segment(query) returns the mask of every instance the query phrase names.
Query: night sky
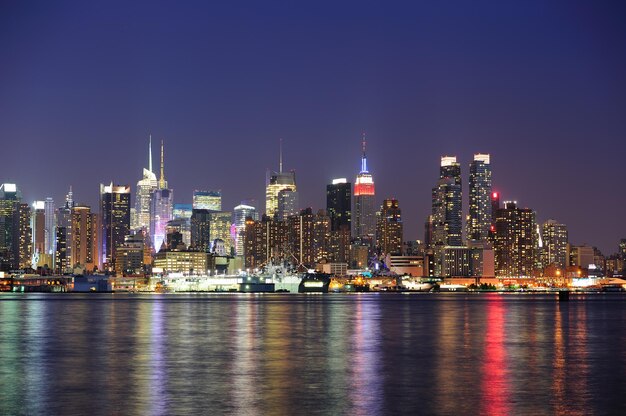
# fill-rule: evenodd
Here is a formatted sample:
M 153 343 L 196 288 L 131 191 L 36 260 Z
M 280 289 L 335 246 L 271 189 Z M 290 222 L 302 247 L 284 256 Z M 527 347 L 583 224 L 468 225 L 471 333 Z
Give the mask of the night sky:
M 440 155 L 457 155 L 463 167 L 464 210 L 466 206 L 468 165 L 474 152 L 491 153 L 495 191 L 537 211 L 540 222 L 551 217 L 568 225 L 572 243 L 597 245 L 607 254 L 615 252 L 620 238 L 626 238 L 624 171 L 626 148 L 626 5 L 620 1 L 523 1 L 371 2 L 367 1 L 295 2 L 142 2 L 42 2 L 2 1 L 0 7 L 0 182 L 16 182 L 28 201 L 51 196 L 60 202 L 72 184 L 76 201 L 97 207 L 99 183 L 131 184 L 133 191 L 147 162 L 147 135 L 166 142 L 166 176 L 178 202 L 190 203 L 193 189 L 222 189 L 225 209 L 229 210 L 245 198 L 256 198 L 264 206 L 265 171 L 278 168 L 278 138 L 284 139 L 285 169 L 296 169 L 302 207 L 322 208 L 325 204 L 325 185 L 338 176 L 353 180 L 359 169 L 361 131 L 367 132 L 370 170 L 375 178 L 378 198 L 397 197 L 403 212 L 406 239 L 423 238 L 423 222 L 430 209 L 430 191 L 437 179 Z

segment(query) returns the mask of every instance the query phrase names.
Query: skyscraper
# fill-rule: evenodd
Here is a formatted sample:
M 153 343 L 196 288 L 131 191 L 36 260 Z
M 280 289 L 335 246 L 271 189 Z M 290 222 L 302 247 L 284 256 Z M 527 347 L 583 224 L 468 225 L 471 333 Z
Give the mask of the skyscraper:
M 299 211 L 299 199 L 298 192 L 291 189 L 283 189 L 278 192 L 277 207 L 277 217 L 279 220 L 286 221 L 290 216 L 297 215 Z
M 110 185 L 100 185 L 100 200 L 101 232 L 100 236 L 101 242 L 101 253 L 103 266 L 110 271 L 114 270 L 114 265 L 117 247 L 122 245 L 130 231 L 130 186 L 114 185 L 111 181 Z
M 51 197 L 47 197 L 44 204 L 45 218 L 45 239 L 46 237 L 45 250 L 46 254 L 53 258 L 55 250 L 55 240 L 56 218 L 55 205 L 53 200 Z M 53 267 L 52 262 L 48 266 Z
M 202 209 L 216 211 L 221 211 L 222 207 L 222 197 L 221 190 L 213 190 L 209 191 L 195 190 L 193 193 L 193 200 L 192 209 Z
M 210 237 L 210 211 L 205 209 L 193 209 L 192 215 L 190 220 L 191 228 L 190 226 L 191 238 L 191 248 L 196 250 L 209 251 L 211 242 Z
M 352 198 L 351 194 L 352 186 L 345 178 L 333 179 L 331 184 L 327 185 L 327 213 L 330 218 L 331 232 L 331 245 L 330 250 L 331 259 L 336 262 L 347 262 L 349 258 L 351 234 L 351 206 Z
M 543 248 L 542 252 L 543 256 L 542 263 L 544 267 L 555 266 L 562 269 L 566 267 L 568 236 L 567 227 L 563 224 L 561 224 L 554 220 L 550 219 L 542 224 L 542 232 Z
M 456 162 L 456 157 L 445 156 L 441 158 L 440 174 L 440 178 L 436 187 L 432 191 L 432 228 L 433 232 L 432 241 L 432 245 L 453 246 L 462 246 L 462 192 L 460 164 Z
M 90 206 L 77 205 L 72 208 L 72 236 L 71 240 L 72 266 L 78 266 L 83 267 L 88 273 L 97 268 L 98 251 L 97 236 L 97 215 L 91 212 Z
M 384 200 L 378 216 L 376 237 L 378 250 L 384 255 L 391 254 L 402 255 L 403 225 L 398 200 L 392 198 Z
M 241 204 L 234 208 L 234 221 L 236 233 L 235 244 L 235 254 L 239 256 L 244 256 L 244 243 L 246 222 L 246 218 L 250 218 L 255 221 L 259 220 L 258 219 L 258 214 L 256 210 L 253 206 Z
M 469 216 L 467 226 L 467 240 L 488 242 L 489 232 L 491 227 L 492 217 L 491 207 L 492 174 L 489 154 L 475 154 L 474 159 L 470 164 L 469 187 Z
M 74 264 L 72 253 L 72 240 L 73 236 L 72 229 L 72 210 L 74 206 L 72 189 L 70 185 L 69 191 L 66 197 L 64 205 L 58 208 L 56 215 L 55 239 L 54 272 L 59 274 L 72 273 Z
M 161 165 L 160 178 L 158 182 L 158 189 L 154 190 L 152 194 L 150 206 L 150 219 L 151 241 L 155 252 L 159 251 L 165 240 L 167 223 L 172 219 L 173 207 L 173 190 L 167 188 L 168 184 L 164 175 L 164 144 L 162 139 L 161 144 Z
M 146 230 L 149 235 L 151 235 L 151 219 L 150 215 L 152 193 L 158 188 L 158 184 L 156 176 L 153 170 L 152 159 L 151 136 L 150 134 L 149 142 L 148 169 L 144 168 L 143 171 L 143 176 L 141 180 L 137 182 L 137 188 L 135 202 L 135 222 L 132 226 L 132 228 L 142 228 Z
M 15 234 L 14 229 L 18 226 L 15 222 L 15 214 L 21 199 L 21 193 L 15 184 L 5 183 L 0 186 L 0 270 L 7 271 L 18 268 L 19 264 L 19 253 L 15 252 L 16 245 L 14 241 Z
M 332 180 L 332 183 L 327 185 L 327 203 L 326 205 L 327 213 L 331 220 L 331 231 L 336 231 L 342 228 L 346 228 L 349 230 L 351 227 L 351 191 L 352 185 L 348 182 L 346 178 L 340 178 Z
M 234 244 L 234 241 L 231 235 L 232 216 L 232 212 L 216 211 L 210 211 L 210 227 L 209 231 L 210 237 L 210 248 L 213 252 L 216 240 L 222 240 L 224 243 L 224 247 L 227 255 L 230 255 Z
M 369 172 L 367 167 L 366 146 L 365 134 L 363 135 L 362 142 L 362 151 L 361 168 L 359 174 L 357 175 L 354 187 L 354 213 L 352 221 L 352 236 L 361 239 L 367 239 L 373 242 L 376 228 L 375 188 L 373 177 Z
M 295 175 L 295 171 L 283 172 L 282 149 L 282 140 L 281 143 L 279 158 L 279 172 L 268 172 L 266 191 L 266 213 L 270 218 L 274 218 L 278 213 L 278 195 L 281 190 L 289 189 L 294 192 L 297 191 Z
M 33 247 L 31 221 L 31 208 L 29 204 L 25 203 L 20 203 L 15 207 L 17 208 L 14 214 L 14 224 L 17 226 L 13 229 L 14 235 L 14 250 L 18 255 L 18 267 L 21 269 L 31 268 L 32 262 Z
M 518 208 L 516 202 L 506 201 L 503 208 L 499 209 L 496 214 L 496 227 L 494 244 L 496 276 L 501 277 L 531 277 L 535 267 L 536 253 L 536 237 L 537 239 L 535 212 L 527 208 Z
M 32 210 L 31 223 L 33 246 L 32 268 L 36 269 L 41 258 L 45 256 L 46 233 L 45 232 L 45 201 L 35 201 L 32 205 Z M 41 266 L 43 266 L 42 262 Z

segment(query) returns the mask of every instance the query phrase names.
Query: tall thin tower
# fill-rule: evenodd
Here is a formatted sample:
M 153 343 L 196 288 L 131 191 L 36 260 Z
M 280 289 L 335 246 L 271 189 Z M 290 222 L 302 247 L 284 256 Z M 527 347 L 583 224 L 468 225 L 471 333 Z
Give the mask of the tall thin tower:
M 150 235 L 150 204 L 153 191 L 156 190 L 158 185 L 156 177 L 152 169 L 152 157 L 151 134 L 149 137 L 149 152 L 148 169 L 143 168 L 143 172 L 142 179 L 137 182 L 137 188 L 135 200 L 136 221 L 130 226 L 135 229 L 143 229 Z
M 160 173 L 160 178 L 158 182 L 158 188 L 152 194 L 150 209 L 150 225 L 153 248 L 158 252 L 165 241 L 167 223 L 173 218 L 173 190 L 168 188 L 168 183 L 165 179 L 164 172 L 164 142 L 162 139 L 161 144 Z
M 353 229 L 352 232 L 353 237 L 365 239 L 375 240 L 376 225 L 375 202 L 375 187 L 372 175 L 369 172 L 367 167 L 366 144 L 366 140 L 365 133 L 363 133 L 361 142 L 362 154 L 360 171 L 356 178 L 354 189 L 354 214 L 352 224 Z

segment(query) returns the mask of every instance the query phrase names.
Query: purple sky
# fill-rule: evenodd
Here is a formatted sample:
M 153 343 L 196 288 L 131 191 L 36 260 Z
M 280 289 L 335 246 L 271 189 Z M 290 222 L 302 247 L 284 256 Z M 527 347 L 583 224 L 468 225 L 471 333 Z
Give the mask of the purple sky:
M 296 169 L 301 203 L 316 209 L 325 206 L 325 186 L 334 176 L 354 179 L 359 167 L 361 130 L 369 136 L 369 166 L 374 175 L 380 200 L 390 195 L 400 200 L 407 238 L 422 238 L 423 220 L 430 210 L 430 189 L 437 180 L 439 156 L 456 154 L 462 164 L 466 199 L 468 166 L 474 152 L 491 152 L 495 190 L 537 211 L 539 220 L 554 218 L 568 225 L 572 242 L 595 244 L 608 254 L 615 251 L 619 238 L 626 238 L 624 171 L 626 141 L 626 4 L 618 1 L 454 1 L 417 5 L 413 2 L 147 2 L 130 6 L 124 2 L 41 2 L 5 1 L 0 4 L 0 182 L 17 182 L 28 201 L 51 196 L 60 201 L 71 183 L 77 201 L 97 206 L 99 182 L 131 184 L 133 191 L 147 160 L 147 137 L 166 140 L 166 176 L 178 202 L 190 202 L 192 189 L 222 188 L 225 209 L 230 209 L 242 199 L 252 197 L 263 201 L 266 168 L 278 168 L 278 138 L 284 138 L 285 168 Z

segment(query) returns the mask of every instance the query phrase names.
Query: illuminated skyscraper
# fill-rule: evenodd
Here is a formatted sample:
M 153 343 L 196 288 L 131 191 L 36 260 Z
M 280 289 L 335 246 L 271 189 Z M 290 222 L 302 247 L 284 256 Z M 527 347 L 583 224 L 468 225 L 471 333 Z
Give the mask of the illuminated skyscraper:
M 470 164 L 469 187 L 469 214 L 467 226 L 467 239 L 473 241 L 488 241 L 489 233 L 491 227 L 492 217 L 491 193 L 492 189 L 492 174 L 489 154 L 475 154 L 474 159 Z
M 517 202 L 505 202 L 503 207 L 496 212 L 496 227 L 494 243 L 495 261 L 495 272 L 497 277 L 531 277 L 535 267 L 537 238 L 535 212 L 527 208 L 517 208 Z
M 158 252 L 161 248 L 166 238 L 166 232 L 167 223 L 172 220 L 173 206 L 173 190 L 167 188 L 167 182 L 164 176 L 164 144 L 161 140 L 161 167 L 160 178 L 158 182 L 158 188 L 152 194 L 150 209 L 150 221 L 151 239 L 154 250 Z
M 114 270 L 114 265 L 116 253 L 116 249 L 122 245 L 130 231 L 130 186 L 114 186 L 112 181 L 110 185 L 100 185 L 100 219 L 101 231 L 100 237 L 101 243 L 101 253 L 103 266 L 109 270 Z
M 208 251 L 210 250 L 210 211 L 205 209 L 193 209 L 192 215 L 190 221 L 191 248 L 195 250 Z
M 41 257 L 45 255 L 45 245 L 46 241 L 45 224 L 45 201 L 35 201 L 32 206 L 31 226 L 32 232 L 33 253 L 32 262 L 32 268 L 36 269 Z
M 56 215 L 55 240 L 54 269 L 55 273 L 61 274 L 73 272 L 72 240 L 73 236 L 72 229 L 72 210 L 74 206 L 72 189 L 71 187 L 66 197 L 64 205 L 58 208 Z
M 445 156 L 441 158 L 440 177 L 437 186 L 432 191 L 432 245 L 449 246 L 462 246 L 462 196 L 461 173 L 460 164 L 456 162 L 456 157 Z
M 332 180 L 332 184 L 327 185 L 327 213 L 330 218 L 331 230 L 331 240 L 330 255 L 333 262 L 347 262 L 349 259 L 349 255 L 351 236 L 351 206 L 352 198 L 351 194 L 352 188 L 352 184 L 348 182 L 346 178 L 341 178 Z
M 175 203 L 173 207 L 173 219 L 190 219 L 192 214 L 193 206 L 192 204 L 185 204 Z
M 298 192 L 290 189 L 283 189 L 278 192 L 277 217 L 279 220 L 286 221 L 290 216 L 297 215 L 299 211 L 299 201 Z
M 21 198 L 21 194 L 15 184 L 3 183 L 0 187 L 0 270 L 7 271 L 17 268 L 17 256 L 15 252 L 13 243 L 14 215 Z
M 213 251 L 215 247 L 215 243 L 218 239 L 223 241 L 225 250 L 227 255 L 230 255 L 234 246 L 234 241 L 231 235 L 232 216 L 232 212 L 212 211 L 210 214 L 209 237 L 211 245 L 210 246 L 211 251 Z
M 55 249 L 55 240 L 56 218 L 55 204 L 52 198 L 48 197 L 45 201 L 44 205 L 45 217 L 45 253 L 53 258 Z M 52 268 L 52 262 L 48 265 Z
M 192 209 L 202 209 L 216 211 L 221 211 L 222 207 L 222 195 L 220 190 L 205 191 L 199 190 L 195 190 L 193 193 L 193 200 Z
M 21 269 L 31 268 L 32 264 L 33 247 L 31 221 L 31 208 L 29 204 L 19 202 L 14 213 L 14 223 L 17 227 L 13 230 L 15 234 L 14 236 L 15 252 L 18 253 L 18 267 Z
M 98 253 L 97 234 L 97 215 L 91 212 L 91 208 L 88 206 L 77 205 L 72 208 L 72 236 L 71 240 L 72 266 L 77 266 L 84 267 L 87 272 L 92 272 L 97 266 Z
M 542 258 L 542 263 L 544 267 L 555 266 L 562 269 L 566 267 L 568 236 L 566 225 L 558 223 L 557 221 L 550 219 L 542 224 L 542 237 L 543 243 Z
M 296 186 L 295 171 L 283 172 L 282 149 L 282 140 L 281 143 L 279 158 L 279 172 L 268 172 L 266 191 L 266 213 L 270 218 L 274 218 L 278 213 L 278 195 L 281 190 L 285 190 L 287 189 L 296 192 L 297 190 Z
M 142 180 L 138 181 L 135 202 L 135 223 L 131 225 L 133 229 L 144 228 L 151 236 L 151 221 L 150 214 L 152 193 L 158 188 L 158 184 L 156 176 L 153 170 L 152 159 L 151 136 L 149 137 L 149 148 L 148 169 L 144 168 Z
M 378 250 L 384 255 L 389 254 L 402 254 L 403 230 L 403 225 L 398 200 L 394 199 L 385 199 L 380 210 L 377 223 L 377 231 L 376 233 Z
M 376 226 L 375 189 L 373 178 L 367 169 L 366 146 L 365 134 L 363 135 L 362 144 L 362 150 L 361 169 L 356 178 L 354 189 L 354 212 L 352 220 L 352 237 L 374 241 Z
M 244 256 L 244 243 L 246 222 L 246 218 L 250 218 L 255 221 L 258 221 L 258 213 L 255 207 L 248 205 L 242 203 L 234 208 L 234 223 L 236 232 L 235 245 L 235 254 L 239 256 Z

